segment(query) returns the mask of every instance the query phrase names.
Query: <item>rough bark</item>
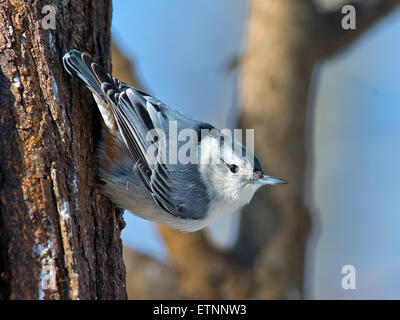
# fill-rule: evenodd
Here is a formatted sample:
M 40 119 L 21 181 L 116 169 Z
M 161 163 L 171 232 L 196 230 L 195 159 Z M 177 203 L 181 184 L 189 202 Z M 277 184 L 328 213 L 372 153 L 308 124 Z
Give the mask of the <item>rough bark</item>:
M 61 57 L 70 47 L 89 52 L 110 71 L 110 34 L 111 0 L 78 0 L 51 2 L 56 9 L 56 30 L 42 28 L 42 9 L 49 1 L 1 0 L 0 8 L 0 201 L 0 299 L 126 299 L 125 278 L 118 212 L 108 200 L 100 194 L 96 178 L 96 142 L 100 135 L 101 121 L 93 99 L 81 83 L 73 79 L 63 70 Z

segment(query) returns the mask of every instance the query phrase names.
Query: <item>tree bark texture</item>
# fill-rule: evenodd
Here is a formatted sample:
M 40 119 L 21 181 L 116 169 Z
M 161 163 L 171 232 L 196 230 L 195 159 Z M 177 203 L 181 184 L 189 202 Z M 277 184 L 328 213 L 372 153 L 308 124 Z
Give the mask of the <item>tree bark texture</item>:
M 0 0 L 0 235 L 0 299 L 126 299 L 125 274 L 120 236 L 119 213 L 107 199 L 101 195 L 96 178 L 96 142 L 100 136 L 101 120 L 93 99 L 86 88 L 64 71 L 61 58 L 69 49 L 74 48 L 91 53 L 98 62 L 110 71 L 110 40 L 111 0 L 30 1 L 16 0 Z M 55 29 L 43 29 L 42 20 L 48 12 L 42 13 L 42 8 L 50 3 L 56 10 Z

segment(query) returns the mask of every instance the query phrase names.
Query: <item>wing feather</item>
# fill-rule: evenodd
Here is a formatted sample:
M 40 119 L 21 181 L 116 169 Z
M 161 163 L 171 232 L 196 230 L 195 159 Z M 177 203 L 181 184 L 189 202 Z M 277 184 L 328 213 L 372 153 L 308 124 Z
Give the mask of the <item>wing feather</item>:
M 169 126 L 167 112 L 170 112 L 173 117 L 181 117 L 182 122 L 194 127 L 197 123 L 173 110 L 168 108 L 161 102 L 149 95 L 125 84 L 106 73 L 93 62 L 91 67 L 101 86 L 103 92 L 109 101 L 121 135 L 136 164 L 134 168 L 157 204 L 164 210 L 175 216 L 182 218 L 201 219 L 205 217 L 208 207 L 208 196 L 206 188 L 201 180 L 197 165 L 193 165 L 183 168 L 179 164 L 171 165 L 161 162 L 167 156 L 159 146 L 159 141 L 152 142 L 145 139 L 149 131 L 153 129 L 161 129 L 165 132 Z M 186 196 L 187 188 L 193 184 L 192 179 L 198 179 L 197 199 L 190 199 Z M 147 151 L 153 142 L 155 144 L 157 155 L 155 164 L 148 156 Z M 183 170 L 187 174 L 181 174 Z

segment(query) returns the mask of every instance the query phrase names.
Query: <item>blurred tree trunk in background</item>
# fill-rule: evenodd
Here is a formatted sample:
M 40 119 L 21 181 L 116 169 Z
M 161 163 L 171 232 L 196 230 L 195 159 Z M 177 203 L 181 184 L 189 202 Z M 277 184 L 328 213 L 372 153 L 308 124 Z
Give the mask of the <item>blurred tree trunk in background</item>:
M 344 30 L 341 23 L 343 16 L 340 6 L 324 12 L 313 0 L 252 0 L 250 13 L 246 54 L 239 64 L 242 71 L 241 88 L 242 113 L 240 123 L 242 128 L 255 128 L 255 150 L 267 172 L 290 181 L 288 186 L 264 188 L 257 193 L 250 206 L 245 208 L 241 217 L 240 233 L 234 248 L 228 252 L 222 252 L 213 247 L 203 232 L 183 234 L 166 227 L 160 227 L 170 252 L 171 262 L 178 273 L 181 290 L 190 297 L 203 298 L 232 298 L 279 299 L 301 298 L 303 294 L 303 277 L 305 246 L 310 230 L 310 215 L 304 204 L 304 193 L 306 158 L 306 112 L 312 71 L 317 62 L 347 47 L 380 18 L 386 15 L 398 4 L 399 0 L 365 1 L 349 2 L 355 6 L 357 14 L 357 30 Z
M 303 201 L 305 169 L 305 129 L 306 110 L 313 63 L 313 43 L 314 11 L 309 1 L 299 0 L 252 1 L 252 14 L 249 24 L 247 46 L 247 53 L 243 60 L 241 84 L 242 107 L 241 128 L 255 128 L 255 151 L 267 173 L 289 180 L 290 184 L 286 186 L 265 188 L 257 193 L 251 205 L 243 210 L 239 240 L 235 248 L 235 255 L 245 263 L 252 262 L 254 282 L 250 297 L 259 298 L 300 298 L 302 294 L 304 255 L 306 242 L 310 229 L 310 217 Z
M 72 79 L 62 68 L 62 54 L 72 48 L 90 52 L 96 60 L 110 71 L 110 42 L 111 0 L 92 1 L 84 0 L 60 1 L 41 9 L 50 1 L 1 0 L 0 5 L 0 232 L 0 299 L 126 299 L 125 278 L 118 212 L 100 193 L 96 181 L 95 133 L 99 136 L 101 125 L 100 117 L 92 97 L 82 83 Z M 55 15 L 53 30 L 51 25 L 53 11 Z

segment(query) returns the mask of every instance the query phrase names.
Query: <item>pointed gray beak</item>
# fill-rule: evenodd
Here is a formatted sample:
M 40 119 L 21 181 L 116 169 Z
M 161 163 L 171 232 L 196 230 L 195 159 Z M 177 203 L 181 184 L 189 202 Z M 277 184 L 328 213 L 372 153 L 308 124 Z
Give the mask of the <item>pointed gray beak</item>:
M 255 180 L 256 184 L 257 183 L 268 185 L 269 185 L 288 184 L 289 182 L 285 180 L 263 174 L 263 176 L 262 177 Z

